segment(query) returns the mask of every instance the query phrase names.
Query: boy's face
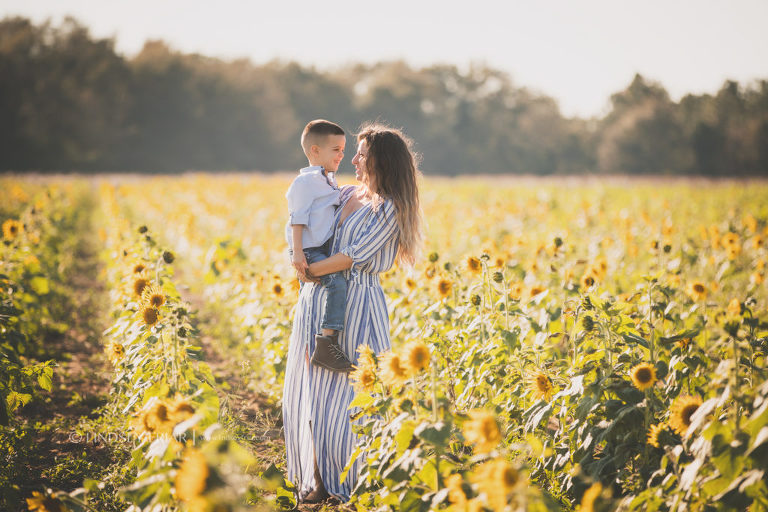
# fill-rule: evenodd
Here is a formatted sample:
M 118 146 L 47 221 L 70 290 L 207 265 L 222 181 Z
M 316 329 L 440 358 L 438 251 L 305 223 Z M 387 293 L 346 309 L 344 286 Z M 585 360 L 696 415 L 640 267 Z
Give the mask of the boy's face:
M 336 172 L 343 158 L 346 141 L 345 135 L 327 135 L 319 139 L 318 144 L 312 145 L 311 150 L 314 157 L 314 164 L 323 166 L 329 172 Z

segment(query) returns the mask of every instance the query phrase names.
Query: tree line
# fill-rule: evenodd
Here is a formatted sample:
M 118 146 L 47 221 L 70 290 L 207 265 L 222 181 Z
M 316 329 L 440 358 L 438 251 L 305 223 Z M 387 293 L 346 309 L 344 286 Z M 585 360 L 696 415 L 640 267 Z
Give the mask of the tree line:
M 362 121 L 378 119 L 403 128 L 417 143 L 424 173 L 455 174 L 463 173 L 691 175 L 768 176 L 768 79 L 745 85 L 727 80 L 716 94 L 687 95 L 675 103 L 661 84 L 636 75 L 626 89 L 611 95 L 609 112 L 602 118 L 585 119 L 564 117 L 555 100 L 514 84 L 507 73 L 479 64 L 464 70 L 445 64 L 415 69 L 400 61 L 351 65 L 328 72 L 290 62 L 273 61 L 259 66 L 245 59 L 229 61 L 175 51 L 162 41 L 148 41 L 138 55 L 128 58 L 115 52 L 113 39 L 96 39 L 76 19 L 68 18 L 58 26 L 14 16 L 0 20 L 0 171 L 116 171 L 171 172 L 187 170 L 293 170 L 306 163 L 297 143 L 305 122 L 320 117 L 336 121 L 352 134 Z

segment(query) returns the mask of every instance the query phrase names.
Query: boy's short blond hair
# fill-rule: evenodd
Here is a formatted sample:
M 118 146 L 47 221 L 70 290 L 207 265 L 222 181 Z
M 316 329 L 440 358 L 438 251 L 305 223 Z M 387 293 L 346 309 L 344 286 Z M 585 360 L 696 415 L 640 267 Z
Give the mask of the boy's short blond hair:
M 301 145 L 306 155 L 308 155 L 311 147 L 313 144 L 317 144 L 318 138 L 330 135 L 345 135 L 344 130 L 338 125 L 332 122 L 322 119 L 317 119 L 309 122 L 305 127 L 301 136 Z

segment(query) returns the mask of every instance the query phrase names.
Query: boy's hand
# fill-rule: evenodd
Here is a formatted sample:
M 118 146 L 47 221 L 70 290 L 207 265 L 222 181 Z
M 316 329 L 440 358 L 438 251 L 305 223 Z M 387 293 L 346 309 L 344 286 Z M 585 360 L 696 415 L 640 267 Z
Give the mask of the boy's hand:
M 294 251 L 292 258 L 292 264 L 296 271 L 301 274 L 305 274 L 308 269 L 308 265 L 303 251 Z

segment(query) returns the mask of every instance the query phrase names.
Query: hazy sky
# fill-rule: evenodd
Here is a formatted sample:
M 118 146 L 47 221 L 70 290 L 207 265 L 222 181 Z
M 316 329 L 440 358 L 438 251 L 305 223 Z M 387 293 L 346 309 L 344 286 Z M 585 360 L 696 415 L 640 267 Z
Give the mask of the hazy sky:
M 565 115 L 598 115 L 606 109 L 610 94 L 626 87 L 636 72 L 662 83 L 676 100 L 685 92 L 715 92 L 727 78 L 745 83 L 768 75 L 768 0 L 649 0 L 639 1 L 617 0 L 474 0 L 458 2 L 450 0 L 318 1 L 206 0 L 0 0 L 0 16 L 23 15 L 39 22 L 49 18 L 57 25 L 66 14 L 73 15 L 90 28 L 95 37 L 115 37 L 117 51 L 134 55 L 148 38 L 163 39 L 179 50 L 226 58 L 249 57 L 258 64 L 276 58 L 295 60 L 325 70 L 354 61 L 368 62 L 401 58 L 418 67 L 438 62 L 465 66 L 474 60 L 509 72 L 514 82 L 557 98 Z

